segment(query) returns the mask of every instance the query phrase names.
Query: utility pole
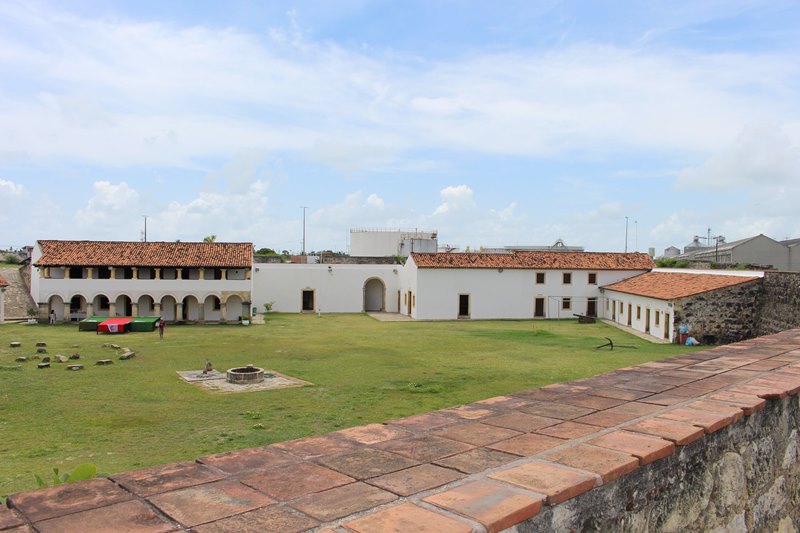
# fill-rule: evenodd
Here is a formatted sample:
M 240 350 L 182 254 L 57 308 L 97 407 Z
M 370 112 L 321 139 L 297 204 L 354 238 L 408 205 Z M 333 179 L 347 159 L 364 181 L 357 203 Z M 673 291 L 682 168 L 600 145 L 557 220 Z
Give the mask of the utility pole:
M 300 260 L 304 263 L 306 262 L 305 258 L 306 254 L 306 210 L 309 208 L 306 206 L 300 206 L 303 210 L 303 235 L 302 248 L 301 257 L 304 259 Z
M 628 222 L 630 217 L 629 216 L 625 216 L 626 223 L 625 228 L 625 253 L 627 253 L 628 249 Z
M 147 215 L 143 215 L 144 221 L 144 227 L 143 242 L 147 242 L 147 220 L 148 216 Z
M 635 252 L 638 252 L 638 220 L 636 220 L 634 221 L 635 227 Z

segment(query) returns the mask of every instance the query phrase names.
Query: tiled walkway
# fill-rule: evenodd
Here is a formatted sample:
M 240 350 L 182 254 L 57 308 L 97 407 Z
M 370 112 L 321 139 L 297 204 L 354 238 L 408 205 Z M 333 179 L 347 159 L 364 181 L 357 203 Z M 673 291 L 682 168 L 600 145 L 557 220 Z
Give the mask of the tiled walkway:
M 800 329 L 768 337 L 652 362 L 565 384 L 553 385 L 448 409 L 284 443 L 200 458 L 196 461 L 161 466 L 10 496 L 10 509 L 0 509 L 0 530 L 53 532 L 60 531 L 157 532 L 180 531 L 211 532 L 388 531 L 434 531 L 440 533 L 502 530 L 536 515 L 544 506 L 556 505 L 676 452 L 676 448 L 694 442 L 763 408 L 768 401 L 781 399 L 800 391 Z

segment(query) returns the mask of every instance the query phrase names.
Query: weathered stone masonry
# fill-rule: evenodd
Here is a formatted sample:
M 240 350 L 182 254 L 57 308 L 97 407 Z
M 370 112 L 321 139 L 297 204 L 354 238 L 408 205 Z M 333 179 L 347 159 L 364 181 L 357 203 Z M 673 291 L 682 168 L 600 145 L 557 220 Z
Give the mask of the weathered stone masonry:
M 754 281 L 681 299 L 675 302 L 674 313 L 676 326 L 682 324 L 690 324 L 692 335 L 704 344 L 725 344 L 755 337 L 756 321 L 759 314 L 757 302 L 762 290 L 761 280 Z
M 759 313 L 756 335 L 766 335 L 800 326 L 800 272 L 766 272 L 761 284 L 762 288 L 757 301 L 757 306 Z

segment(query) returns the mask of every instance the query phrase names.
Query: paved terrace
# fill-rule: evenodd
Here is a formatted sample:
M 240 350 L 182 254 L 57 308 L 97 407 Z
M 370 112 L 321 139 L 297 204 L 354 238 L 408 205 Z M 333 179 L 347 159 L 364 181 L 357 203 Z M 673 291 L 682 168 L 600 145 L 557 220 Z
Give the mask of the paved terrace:
M 762 410 L 767 402 L 797 394 L 800 389 L 800 329 L 636 366 L 581 380 L 484 400 L 468 405 L 264 447 L 202 457 L 196 461 L 160 466 L 10 496 L 8 508 L 0 508 L 0 531 L 209 532 L 396 531 L 477 532 L 502 530 L 536 515 L 543 510 L 626 475 L 641 466 L 675 454 L 677 449 Z

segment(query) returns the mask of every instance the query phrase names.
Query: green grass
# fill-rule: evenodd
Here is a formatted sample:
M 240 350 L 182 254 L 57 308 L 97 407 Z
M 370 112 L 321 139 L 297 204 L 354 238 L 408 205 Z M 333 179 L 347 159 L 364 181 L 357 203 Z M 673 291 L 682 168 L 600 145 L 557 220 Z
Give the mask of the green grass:
M 270 315 L 266 325 L 240 326 L 168 326 L 162 342 L 156 332 L 101 336 L 77 330 L 76 325 L 0 325 L 0 495 L 34 488 L 32 473 L 46 474 L 53 466 L 68 471 L 83 462 L 95 462 L 99 470 L 111 473 L 236 449 L 256 446 L 419 413 L 578 378 L 691 350 L 678 345 L 654 345 L 603 324 L 579 325 L 572 321 L 378 322 L 364 315 Z M 175 371 L 201 369 L 207 357 L 220 370 L 251 363 L 314 383 L 309 387 L 235 394 L 213 393 L 181 381 Z M 61 363 L 40 371 L 34 362 L 14 363 L 16 356 L 34 354 L 36 341 L 48 342 L 48 355 L 79 353 L 86 370 L 69 373 Z M 137 351 L 134 359 L 120 362 L 103 343 L 115 342 Z M 595 350 L 607 338 L 639 349 Z M 112 366 L 94 366 L 97 359 L 113 357 Z M 21 340 L 23 348 L 9 348 L 11 340 Z

